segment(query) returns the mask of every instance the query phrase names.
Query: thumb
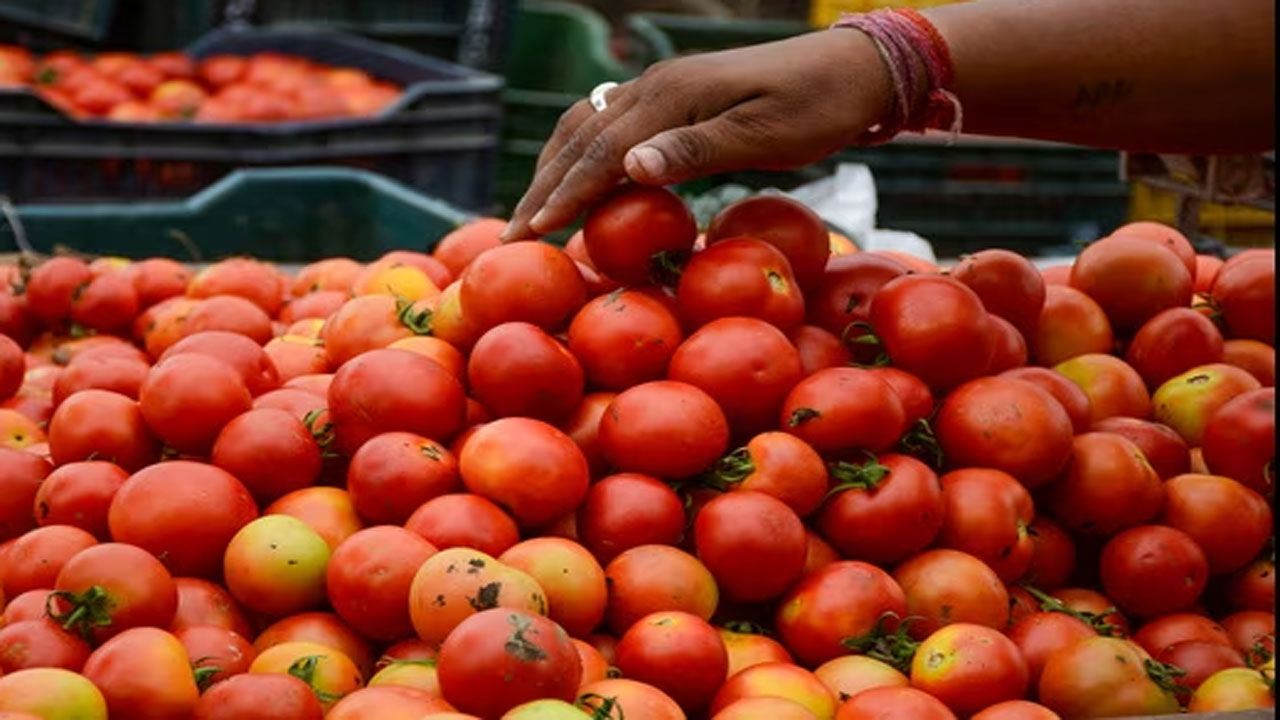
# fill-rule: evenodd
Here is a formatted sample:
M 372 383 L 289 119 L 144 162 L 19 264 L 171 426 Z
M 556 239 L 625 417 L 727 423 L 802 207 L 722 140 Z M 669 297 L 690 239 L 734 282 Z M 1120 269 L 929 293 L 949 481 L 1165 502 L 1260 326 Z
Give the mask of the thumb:
M 693 125 L 669 129 L 631 148 L 624 157 L 624 168 L 628 176 L 637 183 L 647 185 L 667 185 L 680 183 L 712 174 L 745 168 L 758 161 L 768 152 L 768 145 L 747 130 L 750 125 L 736 121 L 733 115 L 726 113 Z

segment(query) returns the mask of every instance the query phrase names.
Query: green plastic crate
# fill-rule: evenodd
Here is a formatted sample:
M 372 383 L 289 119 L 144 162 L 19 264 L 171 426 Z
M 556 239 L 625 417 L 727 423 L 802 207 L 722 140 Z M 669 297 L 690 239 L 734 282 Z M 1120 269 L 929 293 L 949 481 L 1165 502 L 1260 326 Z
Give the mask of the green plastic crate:
M 36 252 L 50 253 L 57 247 L 90 254 L 132 257 L 165 256 L 187 261 L 209 261 L 226 256 L 248 254 L 277 262 L 302 263 L 330 256 L 345 256 L 368 261 L 394 249 L 430 250 L 442 236 L 473 217 L 463 211 L 376 174 L 346 168 L 314 167 L 240 170 L 184 201 L 126 204 L 44 205 L 17 206 L 16 213 L 28 242 Z M 12 229 L 0 217 L 0 254 L 16 248 Z
M 67 47 L 85 50 L 112 49 L 143 51 L 158 51 L 180 48 L 213 28 L 218 12 L 219 0 L 0 0 L 0 42 L 14 42 L 40 52 Z
M 507 88 L 503 93 L 504 114 L 502 155 L 498 181 L 499 201 L 505 211 L 510 211 L 530 181 L 538 154 L 561 114 L 598 84 L 605 81 L 624 81 L 635 76 L 636 71 L 613 56 L 609 49 L 610 27 L 596 11 L 570 3 L 547 0 L 525 2 L 519 8 L 507 65 Z
M 729 49 L 779 40 L 812 31 L 812 27 L 804 21 L 734 19 L 730 20 L 660 13 L 637 13 L 628 16 L 625 22 L 629 33 L 638 41 L 638 59 L 646 64 L 687 54 Z

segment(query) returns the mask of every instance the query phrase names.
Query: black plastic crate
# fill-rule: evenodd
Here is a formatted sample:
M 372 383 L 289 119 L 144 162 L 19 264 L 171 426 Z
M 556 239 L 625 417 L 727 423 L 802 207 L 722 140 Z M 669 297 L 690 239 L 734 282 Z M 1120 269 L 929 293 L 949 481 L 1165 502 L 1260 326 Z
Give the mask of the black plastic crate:
M 517 0 L 226 0 L 224 16 L 231 22 L 246 22 L 260 26 L 278 28 L 322 28 L 357 34 L 410 49 L 434 57 L 449 58 L 465 66 L 493 72 L 501 71 Z
M 83 50 L 110 49 L 149 51 L 165 50 L 191 42 L 214 27 L 219 11 L 218 0 L 0 0 L 0 42 L 18 44 L 40 52 L 63 48 L 74 48 Z
M 310 122 L 223 125 L 184 123 L 164 124 L 129 124 L 70 120 L 26 89 L 0 91 L 0 191 L 18 202 L 53 202 L 188 196 L 239 167 L 330 164 L 376 171 L 464 208 L 483 212 L 491 208 L 499 138 L 501 78 L 384 44 L 335 32 L 243 29 L 222 29 L 209 34 L 187 49 L 196 58 L 219 54 L 249 54 L 271 49 L 331 64 L 352 66 L 405 87 L 402 97 L 376 117 Z

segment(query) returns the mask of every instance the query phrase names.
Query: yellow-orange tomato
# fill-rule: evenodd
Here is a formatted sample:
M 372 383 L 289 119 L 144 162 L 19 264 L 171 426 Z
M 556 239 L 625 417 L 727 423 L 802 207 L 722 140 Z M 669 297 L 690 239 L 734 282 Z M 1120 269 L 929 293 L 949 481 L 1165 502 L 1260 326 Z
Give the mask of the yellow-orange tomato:
M 337 548 L 344 540 L 363 528 L 364 524 L 357 513 L 349 493 L 342 488 L 318 486 L 293 491 L 277 499 L 263 511 L 263 515 L 276 514 L 290 515 L 303 521 L 324 539 L 332 551 Z
M 548 616 L 574 637 L 584 637 L 597 627 L 603 619 L 607 595 L 604 571 L 593 555 L 576 542 L 560 538 L 540 537 L 521 542 L 508 549 L 499 557 L 499 561 L 529 574 L 545 592 L 548 603 Z
M 416 573 L 410 591 L 410 617 L 418 637 L 437 647 L 453 629 L 464 620 L 479 611 L 499 607 L 518 609 L 543 615 L 547 614 L 547 598 L 537 581 L 524 572 L 505 565 L 489 555 L 474 549 L 457 547 L 440 551 L 428 559 Z
M 249 673 L 285 673 L 298 677 L 312 686 L 327 711 L 337 701 L 361 687 L 363 679 L 355 663 L 343 653 L 331 647 L 313 642 L 298 641 L 284 643 L 268 648 L 259 654 L 250 667 Z

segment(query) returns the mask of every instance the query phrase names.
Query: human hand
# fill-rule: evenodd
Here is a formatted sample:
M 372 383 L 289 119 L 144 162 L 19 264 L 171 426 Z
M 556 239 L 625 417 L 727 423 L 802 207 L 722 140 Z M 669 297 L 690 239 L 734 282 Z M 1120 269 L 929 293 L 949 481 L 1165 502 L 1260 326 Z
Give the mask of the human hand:
M 864 132 L 890 113 L 893 95 L 890 75 L 872 40 L 857 30 L 833 29 L 746 48 L 697 55 L 655 63 L 639 77 L 607 92 L 607 108 L 598 112 L 584 99 L 565 112 L 539 157 L 535 177 L 515 211 L 502 240 L 528 239 L 563 227 L 625 177 L 644 185 L 669 185 L 712 174 L 748 168 L 789 169 L 815 162 L 853 143 Z

